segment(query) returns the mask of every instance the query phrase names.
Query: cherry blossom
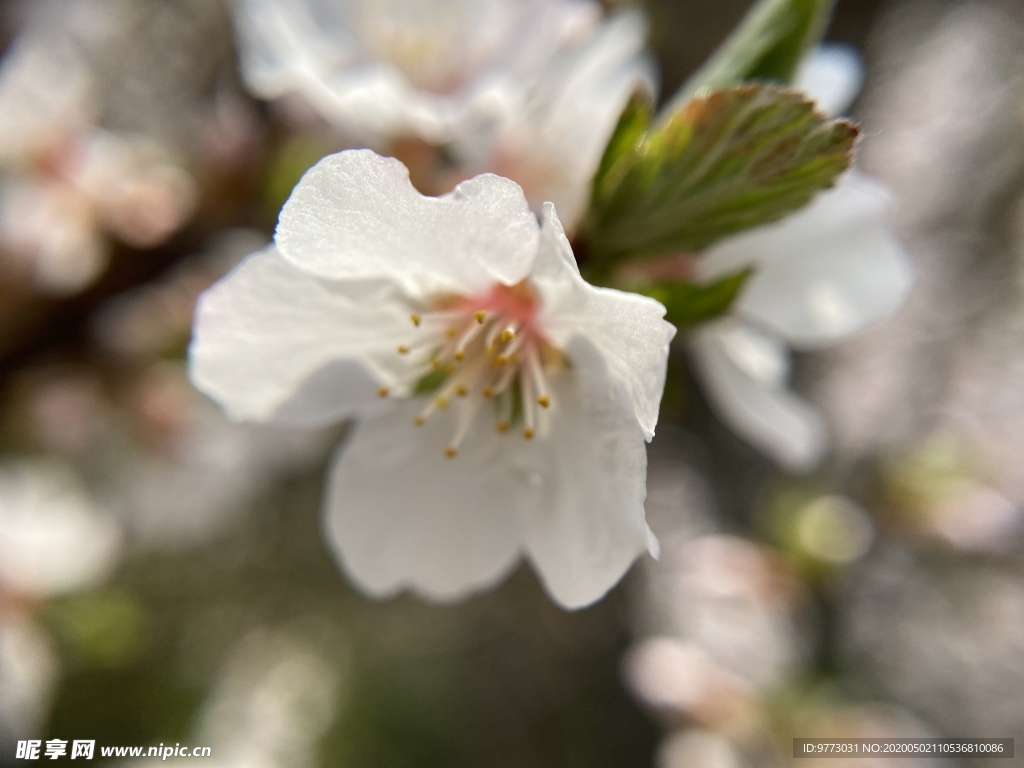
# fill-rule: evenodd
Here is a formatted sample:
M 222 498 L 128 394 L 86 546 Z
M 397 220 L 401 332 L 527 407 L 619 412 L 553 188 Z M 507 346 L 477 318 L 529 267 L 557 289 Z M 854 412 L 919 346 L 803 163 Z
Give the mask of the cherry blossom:
M 274 245 L 252 256 L 206 293 L 199 303 L 190 353 L 192 381 L 238 420 L 318 426 L 355 416 L 359 419 L 331 468 L 324 506 L 326 535 L 343 569 L 367 594 L 386 597 L 406 587 L 437 601 L 457 599 L 497 582 L 523 555 L 531 561 L 552 598 L 569 609 L 596 601 L 619 579 L 639 553 L 657 546 L 644 520 L 646 441 L 654 436 L 673 327 L 663 320 L 664 306 L 647 297 L 589 285 L 582 279 L 553 205 L 545 205 L 539 222 L 517 184 L 489 173 L 470 179 L 442 198 L 424 197 L 412 187 L 403 164 L 363 149 L 329 156 L 308 171 L 281 212 Z

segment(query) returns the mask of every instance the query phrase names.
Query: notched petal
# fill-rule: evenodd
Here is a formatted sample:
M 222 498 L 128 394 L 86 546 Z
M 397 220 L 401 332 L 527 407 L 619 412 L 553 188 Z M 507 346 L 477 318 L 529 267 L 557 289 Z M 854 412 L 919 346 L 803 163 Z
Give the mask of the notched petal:
M 384 158 L 368 150 L 350 150 L 326 157 L 304 175 L 282 210 L 275 238 L 283 257 L 301 269 L 322 278 L 341 280 L 372 279 L 390 281 L 414 298 L 447 292 L 468 293 L 483 289 L 496 282 L 512 285 L 525 277 L 533 263 L 539 235 L 537 223 L 520 188 L 514 182 L 487 173 L 462 183 L 453 192 L 438 198 L 422 196 L 411 184 L 406 167 L 393 158 Z

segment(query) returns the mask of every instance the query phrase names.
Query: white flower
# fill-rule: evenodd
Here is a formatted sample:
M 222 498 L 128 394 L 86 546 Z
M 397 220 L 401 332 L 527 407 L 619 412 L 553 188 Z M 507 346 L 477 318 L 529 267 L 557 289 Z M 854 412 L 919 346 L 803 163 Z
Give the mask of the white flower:
M 414 135 L 431 142 L 445 142 L 495 110 L 543 73 L 550 59 L 567 44 L 586 35 L 600 20 L 600 5 L 585 0 L 236 0 L 236 19 L 239 32 L 243 74 L 252 92 L 269 99 L 295 94 L 304 98 L 330 122 L 346 130 L 352 137 L 375 146 L 401 135 Z
M 809 206 L 782 221 L 727 239 L 699 257 L 699 277 L 709 280 L 752 264 L 756 270 L 728 316 L 700 327 L 690 336 L 690 350 L 713 408 L 740 435 L 788 468 L 799 470 L 816 465 L 825 449 L 826 431 L 820 412 L 787 389 L 791 349 L 810 350 L 833 344 L 895 313 L 912 285 L 912 271 L 908 257 L 885 223 L 890 201 L 886 187 L 866 175 L 852 170 L 831 190 L 821 194 Z M 827 49 L 809 61 L 799 82 L 815 89 L 812 93 L 827 107 L 840 112 L 855 92 L 860 70 L 856 57 L 839 49 Z
M 641 90 L 653 96 L 655 76 L 650 61 L 642 55 L 646 36 L 646 22 L 639 12 L 622 12 L 597 28 L 585 43 L 566 50 L 553 59 L 546 72 L 493 127 L 493 136 L 483 143 L 484 157 L 468 163 L 478 171 L 489 170 L 518 182 L 536 211 L 547 201 L 553 202 L 570 234 L 586 211 L 591 182 L 609 139 L 630 97 Z
M 305 175 L 281 213 L 274 247 L 252 256 L 202 297 L 190 352 L 193 382 L 238 419 L 313 425 L 361 416 L 331 472 L 325 503 L 326 532 L 342 566 L 367 593 L 383 597 L 407 587 L 435 600 L 454 600 L 498 581 L 523 554 L 532 561 L 551 597 L 566 607 L 579 607 L 602 597 L 643 549 L 657 547 L 644 519 L 646 440 L 653 437 L 672 334 L 660 304 L 646 297 L 589 286 L 582 278 L 552 205 L 545 206 L 540 225 L 517 184 L 494 175 L 478 176 L 440 198 L 423 197 L 412 187 L 403 164 L 363 150 L 328 156 Z

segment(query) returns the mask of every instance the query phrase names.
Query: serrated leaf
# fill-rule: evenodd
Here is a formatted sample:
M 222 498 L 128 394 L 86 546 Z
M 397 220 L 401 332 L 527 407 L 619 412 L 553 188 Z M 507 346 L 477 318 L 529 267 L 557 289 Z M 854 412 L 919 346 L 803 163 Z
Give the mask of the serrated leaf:
M 663 282 L 641 287 L 634 287 L 635 290 L 658 300 L 666 307 L 666 319 L 681 331 L 724 314 L 734 302 L 753 273 L 753 269 L 747 268 L 720 278 L 710 283 L 702 284 L 687 282 Z
M 608 174 L 595 189 L 583 234 L 597 261 L 607 263 L 618 257 L 698 251 L 722 237 L 778 219 L 802 207 L 820 190 L 831 186 L 849 165 L 858 130 L 852 124 L 820 114 L 802 93 L 765 84 L 750 84 L 716 91 L 692 100 L 635 143 L 631 158 L 620 157 L 617 175 Z
M 821 40 L 836 0 L 760 0 L 750 10 L 740 24 L 698 72 L 693 75 L 669 102 L 667 109 L 672 111 L 684 104 L 701 89 L 720 88 L 752 80 L 769 80 L 784 84 L 790 83 L 805 53 Z

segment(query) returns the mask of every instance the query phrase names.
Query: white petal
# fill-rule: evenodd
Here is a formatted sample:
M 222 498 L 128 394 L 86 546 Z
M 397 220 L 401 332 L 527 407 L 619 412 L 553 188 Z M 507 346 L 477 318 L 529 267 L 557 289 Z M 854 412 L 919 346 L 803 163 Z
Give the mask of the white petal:
M 595 26 L 601 9 L 589 0 L 490 0 L 395 2 L 323 2 L 316 0 L 235 0 L 243 73 L 248 85 L 261 96 L 273 98 L 292 93 L 306 98 L 327 120 L 357 140 L 378 147 L 399 136 L 411 134 L 437 143 L 455 140 L 473 125 L 473 118 L 488 117 L 494 100 L 511 100 L 540 76 L 556 51 Z
M 294 91 L 304 93 L 308 87 L 317 88 L 327 73 L 351 57 L 350 42 L 334 30 L 327 32 L 324 25 L 329 26 L 329 19 L 321 18 L 305 0 L 235 0 L 235 20 L 239 36 L 240 69 L 248 87 L 257 95 L 267 98 L 277 98 Z
M 807 470 L 820 460 L 825 448 L 826 432 L 821 415 L 812 407 L 789 392 L 779 371 L 788 368 L 787 362 L 781 359 L 770 365 L 768 345 L 754 340 L 744 346 L 740 341 L 746 332 L 735 319 L 724 319 L 698 328 L 690 337 L 689 342 L 696 369 L 704 381 L 704 390 L 713 409 L 735 432 L 791 470 Z M 780 344 L 775 347 L 777 356 L 786 355 L 785 348 Z M 758 351 L 752 359 L 751 349 Z
M 543 326 L 555 344 L 564 349 L 577 346 L 580 340 L 599 352 L 602 365 L 614 383 L 618 402 L 637 419 L 647 439 L 653 437 L 664 387 L 669 345 L 676 329 L 664 320 L 665 308 L 658 301 L 636 294 L 591 286 L 580 275 L 570 246 L 552 205 L 544 207 L 541 241 L 531 281 L 537 288 L 542 300 Z
M 528 442 L 517 434 L 499 435 L 492 420 L 482 415 L 453 460 L 442 456 L 455 428 L 449 414 L 435 413 L 422 428 L 412 423 L 423 402 L 405 403 L 360 425 L 341 453 L 331 477 L 325 509 L 326 533 L 343 569 L 367 593 L 381 598 L 407 588 L 434 600 L 457 600 L 500 580 L 525 549 L 553 600 L 570 610 L 596 601 L 613 586 L 643 550 L 657 550 L 657 542 L 645 524 L 643 504 L 646 492 L 646 455 L 643 435 L 633 418 L 612 402 L 606 380 L 603 397 L 581 397 L 574 373 L 552 380 L 551 434 Z
M 327 78 L 307 82 L 303 93 L 329 122 L 344 127 L 351 139 L 376 147 L 386 147 L 391 139 L 411 134 L 438 145 L 451 140 L 466 112 L 465 105 L 422 92 L 411 86 L 399 71 L 385 62 L 371 66 L 354 68 Z
M 190 375 L 196 387 L 216 400 L 236 419 L 311 425 L 331 423 L 377 402 L 379 386 L 397 387 L 394 377 L 404 363 L 395 348 L 410 336 L 409 313 L 393 289 L 374 285 L 344 286 L 319 279 L 289 265 L 272 247 L 246 258 L 233 272 L 213 286 L 200 299 L 190 351 Z
M 805 59 L 796 75 L 794 86 L 807 92 L 817 101 L 820 109 L 830 115 L 840 115 L 845 113 L 859 91 L 863 80 L 863 68 L 859 54 L 853 47 L 845 44 L 832 43 L 819 46 L 812 54 Z
M 536 445 L 532 481 L 537 485 L 538 500 L 528 508 L 526 539 L 529 556 L 550 596 L 564 608 L 575 609 L 597 601 L 620 580 L 636 558 L 646 550 L 657 556 L 657 541 L 645 523 L 645 509 L 647 459 L 644 434 L 632 417 L 612 402 L 607 391 L 603 400 L 581 396 L 577 388 L 583 379 L 582 374 L 555 382 L 553 402 L 555 424 L 548 440 Z
M 520 188 L 514 182 L 487 174 L 463 182 L 451 193 L 438 198 L 423 196 L 413 187 L 401 162 L 364 150 L 352 150 L 328 156 L 306 173 L 283 208 L 275 239 L 282 255 L 301 269 L 321 277 L 333 279 L 381 279 L 400 285 L 411 295 L 419 297 L 437 293 L 481 290 L 499 282 L 512 285 L 527 275 L 536 252 L 539 229 Z
M 726 240 L 700 258 L 701 275 L 709 279 L 751 263 L 758 267 L 735 306 L 736 311 L 761 323 L 796 347 L 809 348 L 830 344 L 889 317 L 900 307 L 913 282 L 911 263 L 904 249 L 885 224 L 890 199 L 885 187 L 869 177 L 850 171 L 834 190 L 823 193 L 807 207 L 780 222 Z
M 601 26 L 596 34 L 583 45 L 565 52 L 553 62 L 548 73 L 526 97 L 523 105 L 502 128 L 492 160 L 500 171 L 522 184 L 531 203 L 537 211 L 545 200 L 553 202 L 571 231 L 583 215 L 590 193 L 590 183 L 611 134 L 629 98 L 638 90 L 654 91 L 653 75 L 649 61 L 640 55 L 646 34 L 646 26 L 641 13 L 620 13 Z
M 358 425 L 349 442 L 340 451 L 330 477 L 325 504 L 325 532 L 341 566 L 364 592 L 382 598 L 407 588 L 433 600 L 457 600 L 495 583 L 511 568 L 521 552 L 523 518 L 532 498 L 522 470 L 505 454 L 508 443 L 516 438 L 498 435 L 490 422 L 470 434 L 455 460 L 446 458 L 443 453 L 455 430 L 447 413 L 435 413 L 423 427 L 413 426 L 413 419 L 425 403 L 417 400 L 401 404 Z

